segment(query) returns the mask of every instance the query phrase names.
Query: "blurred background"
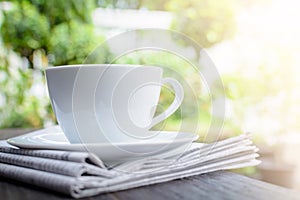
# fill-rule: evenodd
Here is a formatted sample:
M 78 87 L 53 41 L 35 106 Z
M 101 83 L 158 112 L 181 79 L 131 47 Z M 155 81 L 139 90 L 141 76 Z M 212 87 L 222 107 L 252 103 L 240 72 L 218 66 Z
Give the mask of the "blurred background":
M 215 64 L 221 76 L 226 91 L 226 117 L 222 132 L 221 138 L 229 137 L 247 131 L 252 132 L 254 140 L 260 149 L 262 164 L 256 168 L 248 168 L 237 171 L 241 173 L 276 184 L 300 190 L 300 128 L 300 62 L 300 27 L 297 23 L 300 21 L 299 2 L 295 0 L 193 0 L 163 0 L 159 1 L 137 0 L 70 0 L 66 1 L 54 0 L 14 0 L 0 2 L 0 129 L 35 129 L 53 125 L 57 122 L 52 111 L 45 84 L 44 69 L 49 66 L 83 63 L 92 50 L 108 38 L 128 30 L 144 28 L 157 28 L 174 30 L 185 34 L 204 47 Z M 176 129 L 181 120 L 189 122 L 201 121 L 200 129 L 195 130 L 200 136 L 204 135 L 211 123 L 211 99 L 202 83 L 195 74 L 183 66 L 187 64 L 174 56 L 155 52 L 137 52 L 118 59 L 115 63 L 169 65 L 180 70 L 182 75 L 189 80 L 197 94 L 194 100 L 184 99 L 186 108 L 192 110 L 196 107 L 201 111 L 194 116 L 190 112 L 175 114 L 167 121 L 166 129 Z M 165 91 L 160 100 L 161 104 L 167 106 L 172 100 L 172 94 Z M 101 57 L 103 63 L 107 63 L 113 52 L 107 47 Z M 192 46 L 195 60 L 201 64 L 201 53 L 197 46 Z M 185 44 L 181 44 L 183 48 L 190 48 Z M 191 104 L 195 99 L 198 104 Z

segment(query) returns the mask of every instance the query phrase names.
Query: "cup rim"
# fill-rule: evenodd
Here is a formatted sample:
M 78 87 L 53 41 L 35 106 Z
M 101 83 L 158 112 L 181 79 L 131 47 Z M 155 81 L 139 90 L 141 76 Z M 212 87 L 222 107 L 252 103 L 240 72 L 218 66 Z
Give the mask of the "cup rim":
M 124 68 L 122 69 L 129 68 L 136 68 L 140 67 L 145 68 L 158 69 L 162 71 L 162 68 L 158 66 L 149 65 L 145 65 L 129 64 L 74 64 L 72 65 L 68 65 L 52 66 L 48 67 L 45 69 L 46 71 L 62 69 L 68 69 L 66 68 L 74 69 L 78 69 L 82 67 L 88 67 L 93 68 L 97 67 L 106 68 Z

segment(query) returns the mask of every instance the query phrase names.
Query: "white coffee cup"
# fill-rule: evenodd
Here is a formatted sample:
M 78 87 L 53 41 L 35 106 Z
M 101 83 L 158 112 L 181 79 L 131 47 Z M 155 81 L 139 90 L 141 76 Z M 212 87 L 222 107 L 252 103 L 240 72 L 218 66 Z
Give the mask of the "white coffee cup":
M 181 104 L 184 96 L 183 89 L 179 82 L 172 78 L 162 78 L 163 71 L 160 67 L 150 66 L 126 65 L 97 64 L 95 65 L 75 65 L 52 67 L 46 68 L 46 76 L 49 93 L 53 109 L 59 124 L 64 132 L 70 143 L 104 143 L 108 142 L 113 143 L 132 142 L 151 137 L 149 134 L 149 129 L 164 120 L 176 111 Z M 173 103 L 162 113 L 157 116 L 153 117 L 157 106 L 160 94 L 162 84 L 169 84 L 173 88 L 175 95 Z

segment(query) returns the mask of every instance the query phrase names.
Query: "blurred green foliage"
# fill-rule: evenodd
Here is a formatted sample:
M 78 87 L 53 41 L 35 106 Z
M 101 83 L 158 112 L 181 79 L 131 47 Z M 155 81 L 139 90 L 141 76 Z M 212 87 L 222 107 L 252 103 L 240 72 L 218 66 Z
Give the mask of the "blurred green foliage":
M 1 33 L 4 44 L 9 48 L 11 48 L 22 56 L 26 57 L 33 67 L 33 52 L 39 49 L 43 49 L 46 56 L 51 55 L 49 62 L 53 65 L 61 65 L 73 63 L 82 63 L 85 58 L 89 53 L 102 38 L 97 38 L 94 33 L 91 18 L 91 13 L 96 6 L 95 1 L 91 0 L 87 1 L 73 0 L 64 1 L 56 0 L 46 1 L 48 0 L 26 0 L 20 1 L 16 0 L 12 2 L 14 7 L 10 10 L 3 12 L 4 18 L 1 29 Z
M 166 10 L 172 11 L 176 13 L 175 18 L 173 22 L 172 28 L 180 32 L 185 34 L 197 42 L 197 46 L 194 47 L 199 51 L 200 50 L 198 46 L 201 48 L 206 48 L 220 42 L 233 36 L 235 29 L 233 2 L 232 0 L 193 0 L 185 1 L 177 0 L 173 0 L 166 3 Z
M 2 39 L 5 45 L 12 47 L 14 51 L 19 52 L 21 56 L 30 57 L 33 53 L 34 50 L 44 48 L 47 46 L 47 40 L 50 35 L 50 27 L 48 22 L 46 16 L 40 14 L 37 8 L 33 5 L 26 1 L 20 1 L 15 3 L 13 9 L 8 11 L 3 12 L 4 18 L 1 30 Z
M 197 42 L 198 46 L 193 46 L 198 50 L 203 47 L 206 48 L 211 46 L 225 39 L 231 38 L 234 34 L 235 30 L 235 0 L 188 0 L 184 1 L 180 0 L 162 0 L 158 2 L 156 1 L 134 0 L 99 0 L 98 3 L 100 6 L 112 8 L 120 8 L 139 9 L 160 10 L 169 11 L 174 13 L 174 20 L 171 28 L 185 34 Z

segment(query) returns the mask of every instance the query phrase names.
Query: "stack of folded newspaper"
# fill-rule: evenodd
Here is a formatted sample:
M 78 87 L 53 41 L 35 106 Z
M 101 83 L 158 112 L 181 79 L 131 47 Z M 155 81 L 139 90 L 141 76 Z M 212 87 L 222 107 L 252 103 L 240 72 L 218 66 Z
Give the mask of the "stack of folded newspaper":
M 139 160 L 124 162 L 108 167 L 94 154 L 85 152 L 77 152 L 53 150 L 36 150 L 20 149 L 10 145 L 3 141 L 0 142 L 0 176 L 13 179 L 59 192 L 70 195 L 75 198 L 87 197 L 107 192 L 113 192 L 141 186 L 159 183 L 214 171 L 240 168 L 259 164 L 257 151 L 259 151 L 253 144 L 248 134 L 244 134 L 221 141 L 209 144 L 197 143 L 193 143 L 190 148 L 173 161 L 168 154 L 148 157 Z

